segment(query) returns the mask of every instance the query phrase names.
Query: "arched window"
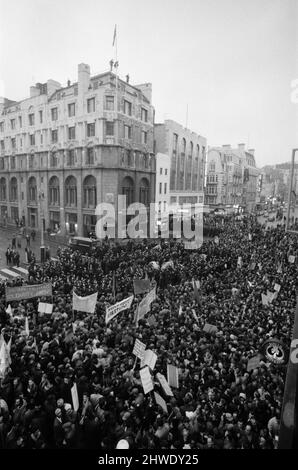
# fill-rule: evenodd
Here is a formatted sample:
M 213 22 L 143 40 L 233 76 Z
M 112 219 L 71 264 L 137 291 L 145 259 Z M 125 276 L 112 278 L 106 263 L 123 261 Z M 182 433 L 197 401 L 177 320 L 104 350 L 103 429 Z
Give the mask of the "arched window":
M 96 180 L 94 176 L 88 176 L 84 179 L 83 186 L 83 207 L 88 208 L 95 208 L 97 203 L 96 181 Z
M 28 202 L 31 203 L 36 203 L 37 201 L 37 189 L 36 178 L 32 176 L 32 177 L 29 178 L 28 185 Z
M 195 157 L 193 160 L 193 166 L 192 185 L 192 190 L 194 191 L 198 189 L 198 183 L 199 171 L 201 170 L 199 167 L 199 160 L 200 148 L 198 144 L 196 147 L 196 152 Z
M 6 191 L 6 180 L 3 176 L 0 180 L 0 200 L 2 201 L 6 201 L 7 196 Z
M 122 195 L 125 195 L 126 197 L 126 202 L 127 206 L 133 203 L 134 201 L 134 183 L 133 179 L 127 176 L 127 177 L 124 178 L 122 184 Z
M 57 151 L 52 151 L 50 154 L 50 167 L 54 168 L 57 167 L 58 163 L 58 158 Z
M 146 206 L 149 205 L 150 200 L 149 199 L 149 183 L 147 179 L 146 178 L 142 178 L 140 182 L 139 197 L 139 201 Z
M 179 189 L 184 189 L 184 184 L 185 166 L 185 159 L 186 145 L 186 141 L 183 137 L 182 142 L 182 149 L 180 161 L 180 170 L 179 185 Z
M 186 190 L 191 190 L 191 183 L 192 169 L 193 151 L 193 144 L 191 141 L 190 144 L 189 153 L 187 159 L 186 179 Z
M 75 207 L 77 207 L 77 185 L 76 178 L 72 176 L 70 176 L 66 179 L 65 184 L 65 202 L 66 206 Z
M 18 198 L 18 185 L 17 180 L 14 176 L 10 181 L 10 201 L 13 202 L 17 202 Z
M 52 176 L 49 182 L 49 204 L 53 206 L 59 206 L 60 204 L 60 192 L 59 181 L 57 176 Z

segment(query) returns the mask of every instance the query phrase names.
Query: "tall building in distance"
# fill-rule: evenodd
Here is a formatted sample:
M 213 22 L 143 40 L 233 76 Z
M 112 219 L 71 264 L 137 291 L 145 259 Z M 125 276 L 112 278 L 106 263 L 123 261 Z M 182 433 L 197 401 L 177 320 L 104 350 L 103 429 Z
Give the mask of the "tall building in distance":
M 165 120 L 165 122 L 160 124 L 155 124 L 155 152 L 168 155 L 170 159 L 170 181 L 169 196 L 170 208 L 174 208 L 178 204 L 180 205 L 188 203 L 188 204 L 203 203 L 204 187 L 204 177 L 207 139 L 193 132 L 172 120 Z
M 112 203 L 117 211 L 117 194 L 127 195 L 127 203 L 142 202 L 147 206 L 155 197 L 155 159 L 153 151 L 154 109 L 151 103 L 152 85 L 148 83 L 135 86 L 129 83 L 129 76 L 125 82 L 110 71 L 91 77 L 89 64 L 78 64 L 78 81 L 72 84 L 68 81 L 66 88 L 52 79 L 43 84 L 38 83 L 30 88 L 30 97 L 19 102 L 1 98 L 0 105 L 0 218 L 12 223 L 17 219 L 22 219 L 27 227 L 38 229 L 42 227 L 53 230 L 59 228 L 63 234 L 86 236 L 96 227 L 95 207 L 102 202 Z
M 255 209 L 257 198 L 257 191 L 259 170 L 256 167 L 255 157 L 253 149 L 245 150 L 245 144 L 239 144 L 237 148 L 232 148 L 231 145 L 224 145 L 221 147 L 212 147 L 208 150 L 206 183 L 205 196 L 205 202 L 211 206 L 240 206 L 249 212 Z

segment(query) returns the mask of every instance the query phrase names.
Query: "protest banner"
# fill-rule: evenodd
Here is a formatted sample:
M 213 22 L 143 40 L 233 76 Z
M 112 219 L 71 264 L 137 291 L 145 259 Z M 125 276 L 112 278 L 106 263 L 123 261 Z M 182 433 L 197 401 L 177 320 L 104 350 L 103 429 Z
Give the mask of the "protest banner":
M 247 371 L 250 372 L 250 371 L 255 369 L 259 367 L 260 363 L 260 356 L 255 356 L 251 358 L 248 361 L 247 367 Z
M 160 373 L 158 373 L 157 372 L 156 377 L 158 380 L 166 395 L 169 396 L 173 396 L 173 393 L 165 377 L 165 376 Z
M 269 305 L 269 300 L 267 296 L 267 295 L 262 293 L 261 295 L 262 299 L 262 305 L 267 306 Z
M 156 400 L 157 405 L 159 405 L 163 410 L 164 411 L 167 413 L 168 413 L 167 405 L 165 401 L 158 393 L 154 392 L 155 402 Z
M 77 385 L 75 382 L 71 389 L 71 394 L 72 398 L 73 406 L 75 412 L 78 411 L 79 407 L 79 401 L 78 394 Z
M 133 282 L 134 290 L 134 294 L 137 295 L 145 293 L 148 293 L 150 289 L 150 280 L 148 279 L 134 279 Z
M 250 232 L 248 236 L 249 241 L 252 241 L 252 235 Z
M 26 336 L 29 336 L 30 335 L 29 326 L 29 321 L 27 315 L 25 318 L 25 332 Z
M 6 301 L 20 300 L 31 299 L 29 298 L 48 296 L 52 296 L 52 283 L 45 283 L 47 284 L 30 285 L 26 285 L 15 287 L 5 287 L 5 293 Z
M 217 236 L 215 236 L 214 239 L 215 244 L 219 245 L 219 237 Z
M 142 360 L 146 347 L 147 346 L 138 339 L 136 339 L 133 351 L 133 354 L 138 358 Z
M 140 370 L 140 375 L 141 381 L 143 388 L 145 394 L 150 393 L 154 388 L 153 382 L 150 373 L 148 365 Z
M 53 310 L 53 304 L 41 302 L 39 302 L 38 307 L 38 312 L 44 314 L 52 314 Z
M 95 311 L 98 293 L 97 292 L 88 296 L 83 296 L 85 297 L 78 296 L 74 291 L 73 293 L 73 310 L 89 313 L 94 313 Z
M 281 287 L 282 286 L 277 283 L 275 283 L 274 288 L 275 291 L 279 292 L 281 288 Z
M 162 271 L 170 267 L 174 269 L 174 264 L 172 260 L 168 260 L 170 261 L 163 263 L 161 267 L 161 271 Z
M 13 311 L 10 304 L 9 304 L 5 311 L 6 311 L 7 314 L 11 316 L 12 316 L 13 312 Z
M 120 313 L 120 312 L 130 308 L 134 297 L 133 295 L 125 299 L 106 309 L 106 316 L 105 320 L 106 324 L 113 318 Z
M 211 324 L 205 323 L 204 328 L 203 326 L 203 331 L 210 334 L 216 333 L 218 330 L 216 326 Z
M 179 374 L 178 369 L 176 366 L 169 364 L 167 364 L 167 379 L 169 386 L 176 388 L 179 388 Z
M 295 256 L 293 255 L 289 255 L 288 259 L 289 263 L 293 264 L 295 261 Z
M 239 256 L 237 262 L 237 267 L 242 268 L 243 262 L 242 263 L 242 258 L 243 257 Z
M 151 303 L 155 300 L 156 296 L 156 287 L 155 287 L 146 295 L 147 296 L 143 298 L 138 307 L 138 312 L 137 321 L 143 318 L 149 312 L 151 307 Z

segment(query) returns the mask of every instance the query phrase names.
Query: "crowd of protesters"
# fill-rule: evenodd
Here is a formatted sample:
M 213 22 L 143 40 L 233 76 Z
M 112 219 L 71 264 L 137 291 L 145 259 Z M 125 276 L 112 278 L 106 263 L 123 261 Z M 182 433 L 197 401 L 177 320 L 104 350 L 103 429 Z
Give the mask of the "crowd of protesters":
M 11 337 L 10 366 L 1 380 L 0 395 L 0 448 L 82 448 L 113 449 L 123 439 L 129 448 L 148 449 L 276 449 L 286 370 L 286 365 L 278 366 L 263 357 L 258 368 L 247 371 L 248 360 L 260 353 L 262 345 L 268 338 L 278 338 L 287 348 L 290 342 L 296 299 L 297 262 L 289 263 L 289 255 L 298 256 L 298 244 L 294 234 L 285 233 L 284 226 L 266 229 L 258 224 L 252 216 L 242 221 L 229 220 L 223 225 L 218 241 L 210 240 L 194 251 L 186 250 L 181 242 L 163 241 L 160 246 L 146 240 L 137 244 L 132 241 L 123 246 L 107 241 L 90 256 L 84 256 L 67 248 L 58 251 L 58 261 L 48 261 L 41 266 L 31 261 L 27 283 L 32 284 L 52 282 L 54 299 L 31 299 L 11 303 L 12 313 L 6 313 L 5 284 L 0 285 L 1 335 L 8 344 Z M 157 297 L 151 306 L 151 312 L 136 324 L 135 311 L 142 295 L 135 297 L 130 309 L 120 313 L 106 325 L 105 320 L 106 307 L 133 294 L 133 279 L 146 277 L 156 286 Z M 166 401 L 167 413 L 157 405 L 152 392 L 145 396 L 139 374 L 140 363 L 132 353 L 136 338 L 157 354 L 157 361 L 152 374 L 156 390 Z M 172 388 L 173 397 L 166 396 L 154 376 L 159 372 L 167 377 L 167 363 L 179 368 L 179 388 Z M 82 297 L 98 291 L 95 315 L 72 311 L 72 290 Z M 273 289 L 275 282 L 281 286 L 278 296 L 267 306 L 262 305 L 261 294 Z M 52 315 L 36 313 L 39 300 L 53 302 L 54 306 Z M 80 408 L 74 412 L 71 391 L 74 382 L 77 386 Z M 217 326 L 217 334 L 204 333 L 205 322 Z M 193 280 L 200 280 L 199 301 L 194 297 Z M 155 268 L 170 259 L 174 264 L 163 271 Z M 25 316 L 29 318 L 29 336 L 24 333 Z M 8 285 L 22 285 L 26 281 L 18 279 Z M 153 315 L 156 323 L 150 325 L 147 320 Z M 238 264 L 239 255 L 243 265 Z

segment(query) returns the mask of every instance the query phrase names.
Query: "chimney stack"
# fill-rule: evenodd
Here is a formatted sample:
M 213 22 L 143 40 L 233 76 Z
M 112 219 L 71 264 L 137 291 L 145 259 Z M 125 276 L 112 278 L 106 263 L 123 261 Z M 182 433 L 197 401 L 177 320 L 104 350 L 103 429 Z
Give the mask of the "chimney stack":
M 78 65 L 78 94 L 81 95 L 87 92 L 90 80 L 90 66 L 87 64 L 82 63 Z
M 248 152 L 249 153 L 254 156 L 255 149 L 249 149 Z
M 69 79 L 67 82 L 67 86 L 70 87 L 71 83 L 71 81 Z
M 245 144 L 244 143 L 240 143 L 239 145 L 238 143 L 238 149 L 244 151 L 245 149 Z

